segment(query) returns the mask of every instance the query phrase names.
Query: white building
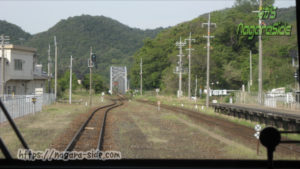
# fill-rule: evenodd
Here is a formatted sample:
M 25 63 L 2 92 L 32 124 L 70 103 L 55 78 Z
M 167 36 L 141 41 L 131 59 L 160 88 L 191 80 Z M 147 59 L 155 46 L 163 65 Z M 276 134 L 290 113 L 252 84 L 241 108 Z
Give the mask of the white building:
M 4 73 L 5 73 L 4 79 L 5 79 L 4 93 L 7 94 L 23 95 L 32 94 L 41 94 L 41 92 L 45 91 L 45 85 L 48 78 L 46 74 L 42 72 L 42 65 L 38 65 L 36 55 L 36 49 L 32 48 L 14 45 L 5 45 L 4 50 L 5 65 L 5 69 Z M 0 81 L 2 86 L 2 49 L 0 45 Z

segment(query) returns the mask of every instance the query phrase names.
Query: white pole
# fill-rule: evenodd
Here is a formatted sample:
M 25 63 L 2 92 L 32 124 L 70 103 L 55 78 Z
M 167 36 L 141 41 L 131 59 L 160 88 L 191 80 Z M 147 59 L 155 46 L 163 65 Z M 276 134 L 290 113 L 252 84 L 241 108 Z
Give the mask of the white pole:
M 208 32 L 207 36 L 204 36 L 204 38 L 207 38 L 207 73 L 206 86 L 207 90 L 206 101 L 206 107 L 210 106 L 209 105 L 209 101 L 210 89 L 209 80 L 210 82 L 210 38 L 212 38 L 215 36 L 210 36 L 210 27 L 211 25 L 215 25 L 216 27 L 216 24 L 215 23 L 211 23 L 210 20 L 210 12 L 208 15 L 208 21 L 207 23 L 203 23 L 202 26 L 205 25 L 207 25 L 208 29 L 207 28 Z
M 141 57 L 140 66 L 140 93 L 142 96 L 142 59 Z
M 179 63 L 180 61 L 179 68 L 179 97 L 183 96 L 182 95 L 182 68 L 183 70 L 182 65 L 182 45 L 180 45 L 179 48 L 180 51 L 179 56 Z M 180 44 L 181 42 L 181 36 L 180 38 Z
M 125 65 L 124 70 L 125 70 L 124 74 L 125 84 L 124 83 L 125 89 L 125 95 L 127 91 L 127 67 Z
M 92 68 L 93 64 L 92 59 L 92 47 L 90 47 L 90 61 L 89 59 L 90 63 L 89 61 L 90 75 L 90 79 L 89 94 L 89 101 L 90 103 L 89 104 L 91 107 L 92 103 Z
M 51 91 L 51 65 L 50 67 L 51 61 L 50 51 L 51 47 L 50 49 L 50 45 L 49 43 L 48 56 L 48 92 L 50 95 Z
M 189 51 L 188 56 L 189 61 L 188 74 L 188 96 L 190 99 L 191 95 L 191 50 L 193 50 L 191 47 L 192 40 L 193 41 L 195 41 L 195 39 L 192 39 L 191 36 L 191 31 L 188 39 L 184 39 L 189 41 L 189 46 L 187 50 Z
M 180 47 L 179 48 L 179 56 L 178 54 L 179 58 L 179 64 L 178 62 L 179 66 L 179 71 L 178 69 L 179 73 L 179 84 L 178 97 L 181 97 L 182 95 L 182 75 L 183 71 L 182 62 L 182 55 L 183 57 L 182 50 L 182 46 L 185 46 L 186 43 L 181 41 L 181 37 L 180 36 L 180 41 L 178 42 L 176 42 L 176 46 Z
M 1 40 L 2 56 L 2 77 L 1 82 L 2 80 L 1 89 L 1 94 L 3 98 L 4 100 L 5 98 L 4 99 L 5 90 L 5 54 L 4 50 L 5 46 L 3 45 L 5 45 L 5 41 L 8 41 L 9 39 L 9 37 L 8 36 L 4 36 L 3 33 L 0 38 Z
M 262 77 L 263 79 L 262 74 L 262 63 L 263 65 L 262 61 L 263 63 L 262 54 L 262 36 L 263 35 L 259 34 L 259 76 L 258 80 L 259 84 L 259 89 L 258 89 L 259 94 L 258 99 L 259 97 L 259 104 L 263 105 L 263 95 L 262 82 L 263 81 Z M 259 10 L 261 11 L 262 9 L 262 0 L 260 0 Z M 261 22 L 262 22 L 260 18 L 259 20 L 259 26 L 261 26 Z
M 69 89 L 70 87 L 69 92 L 69 104 L 72 104 L 72 59 L 73 61 L 72 56 L 71 54 L 70 61 L 70 82 Z
M 195 87 L 195 98 L 197 98 L 197 76 L 196 74 Z
M 259 54 L 258 71 L 258 104 L 264 105 L 263 104 L 263 88 L 262 84 L 263 80 L 262 73 L 262 67 L 263 63 L 262 54 L 263 50 L 262 52 L 262 30 L 260 30 L 259 33 L 258 37 L 259 41 Z M 259 3 L 259 10 L 257 11 L 251 11 L 257 13 L 258 13 L 262 11 L 262 0 L 260 0 Z M 258 23 L 260 27 L 262 23 L 262 22 L 261 18 L 260 17 Z
M 208 25 L 208 29 L 207 44 L 207 90 L 206 103 L 206 107 L 210 106 L 209 105 L 209 101 L 210 89 L 210 84 L 209 86 L 210 82 L 210 48 L 209 50 L 210 46 L 210 37 L 209 39 L 210 35 L 209 37 L 210 31 L 210 12 L 209 14 Z
M 114 93 L 112 91 L 112 65 L 110 68 L 110 91 L 111 93 L 110 94 Z
M 57 97 L 57 47 L 56 36 L 54 36 L 55 51 L 55 100 Z
M 191 95 L 191 40 L 189 40 L 189 50 L 190 48 L 188 58 L 189 58 L 189 62 L 188 75 L 188 96 L 190 99 Z M 189 39 L 191 39 L 191 32 L 190 35 Z
M 251 87 L 253 82 L 252 81 L 252 52 L 250 49 L 250 85 Z
M 4 96 L 5 90 L 4 92 L 5 80 L 5 64 L 4 49 L 4 36 L 2 33 L 1 37 L 1 41 L 2 55 L 2 78 L 1 82 L 2 80 L 1 89 L 1 94 L 4 100 Z

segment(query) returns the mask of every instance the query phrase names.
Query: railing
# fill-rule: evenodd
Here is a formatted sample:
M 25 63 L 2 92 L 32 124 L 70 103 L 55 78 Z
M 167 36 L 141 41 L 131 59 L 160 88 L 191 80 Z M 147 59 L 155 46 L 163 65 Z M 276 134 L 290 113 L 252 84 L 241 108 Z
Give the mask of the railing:
M 5 106 L 13 119 L 24 116 L 29 114 L 33 114 L 37 112 L 42 111 L 42 106 L 51 104 L 56 101 L 55 100 L 55 95 L 53 94 L 45 94 L 41 95 L 5 95 L 4 97 L 0 97 Z M 0 112 L 0 123 L 7 121 L 1 109 Z M 34 99 L 32 98 L 36 98 L 36 102 L 34 104 Z
M 285 93 L 283 94 L 263 94 L 263 105 L 267 107 L 278 108 L 283 109 L 296 110 L 300 110 L 300 103 L 296 101 L 296 98 L 294 94 L 292 93 Z M 235 92 L 235 102 L 239 104 L 249 104 L 254 105 L 258 104 L 258 93 L 256 92 L 250 92 L 252 93 L 244 92 Z

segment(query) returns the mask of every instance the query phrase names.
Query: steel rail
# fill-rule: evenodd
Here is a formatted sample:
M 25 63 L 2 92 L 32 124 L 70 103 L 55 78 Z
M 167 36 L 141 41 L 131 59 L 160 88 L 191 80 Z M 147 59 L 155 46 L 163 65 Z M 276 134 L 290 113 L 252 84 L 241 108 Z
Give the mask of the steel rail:
M 106 110 L 104 116 L 102 123 L 102 124 L 99 136 L 97 150 L 101 151 L 103 147 L 103 142 L 104 138 L 105 130 L 106 121 L 108 112 L 111 110 L 124 104 L 122 101 L 124 99 L 119 99 L 120 103 L 117 105 L 111 107 Z
M 72 151 L 74 148 L 82 133 L 85 128 L 96 112 L 100 110 L 101 109 L 107 108 L 113 106 L 117 104 L 115 100 L 114 103 L 100 107 L 94 110 L 87 120 L 85 121 L 76 133 L 70 142 L 65 149 L 64 152 L 65 153 L 69 151 Z
M 286 118 L 292 118 L 298 120 L 300 120 L 300 115 L 288 113 L 285 113 L 279 110 L 275 110 L 265 109 L 260 108 L 246 107 L 239 105 L 226 104 L 222 103 L 223 104 L 217 103 L 211 103 L 210 106 L 218 108 L 225 107 L 231 109 L 237 109 L 247 111 L 261 113 L 268 115 L 275 115 L 280 116 Z

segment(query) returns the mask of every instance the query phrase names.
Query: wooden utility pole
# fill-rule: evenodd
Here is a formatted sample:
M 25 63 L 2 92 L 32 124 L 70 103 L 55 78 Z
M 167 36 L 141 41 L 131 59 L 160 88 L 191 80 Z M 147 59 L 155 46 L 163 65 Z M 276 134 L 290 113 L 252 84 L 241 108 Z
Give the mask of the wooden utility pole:
M 69 89 L 70 87 L 69 92 L 69 104 L 72 104 L 72 59 L 73 61 L 72 56 L 71 54 L 70 61 L 70 82 Z
M 56 36 L 54 36 L 54 40 L 55 50 L 55 85 L 54 89 L 55 87 L 55 93 L 54 91 L 55 95 L 55 100 L 57 97 L 57 47 Z

